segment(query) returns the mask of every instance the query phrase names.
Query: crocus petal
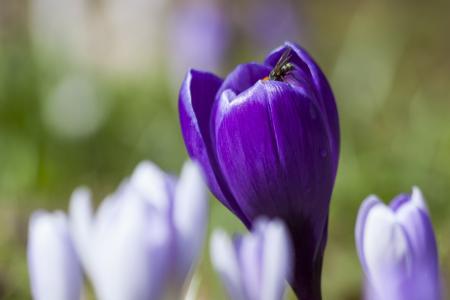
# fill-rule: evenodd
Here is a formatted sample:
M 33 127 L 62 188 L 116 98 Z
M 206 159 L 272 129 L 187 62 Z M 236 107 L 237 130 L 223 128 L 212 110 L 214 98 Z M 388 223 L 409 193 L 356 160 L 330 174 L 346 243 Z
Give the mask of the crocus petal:
M 191 158 L 197 161 L 202 167 L 206 177 L 207 183 L 213 194 L 228 208 L 243 219 L 245 224 L 246 218 L 241 211 L 225 183 L 217 162 L 214 147 L 212 143 L 211 136 L 210 122 L 215 96 L 220 87 L 222 80 L 213 74 L 194 70 L 190 70 L 187 75 L 181 87 L 179 99 L 179 114 L 182 132 L 186 147 Z
M 232 242 L 225 232 L 217 230 L 212 234 L 210 253 L 212 263 L 215 269 L 219 274 L 231 299 L 238 300 L 246 300 L 244 292 L 241 283 L 241 279 L 237 256 Z
M 358 254 L 360 258 L 362 266 L 363 266 L 364 270 L 367 270 L 367 265 L 363 249 L 364 245 L 364 240 L 365 228 L 368 215 L 372 208 L 377 205 L 382 205 L 382 203 L 376 196 L 372 195 L 364 200 L 359 210 L 356 223 L 355 230 L 355 237 Z
M 262 260 L 262 275 L 261 284 L 262 290 L 260 291 L 261 295 L 261 300 L 268 300 L 283 299 L 285 288 L 285 280 L 290 278 L 292 260 L 291 262 L 292 250 L 288 232 L 283 223 L 277 221 L 273 221 L 268 226 L 264 238 L 264 252 Z
M 222 97 L 216 120 L 217 150 L 219 162 L 235 197 L 241 200 L 241 206 L 245 214 L 253 218 L 261 214 L 272 216 L 282 215 L 287 216 L 299 212 L 306 214 L 322 213 L 327 210 L 312 209 L 318 206 L 327 207 L 332 184 L 326 175 L 332 172 L 326 130 L 322 119 L 316 114 L 317 108 L 311 100 L 297 90 L 291 89 L 278 82 L 268 83 L 259 81 L 253 88 L 233 99 Z M 299 202 L 299 198 L 309 199 L 309 201 Z M 279 199 L 283 199 L 283 205 L 279 205 Z M 247 176 L 240 176 L 244 172 Z M 303 164 L 309 161 L 309 165 Z M 295 135 L 290 134 L 295 131 Z
M 76 300 L 80 299 L 82 283 L 82 275 L 78 260 L 74 250 L 70 235 L 66 217 L 63 213 L 59 212 L 52 214 L 44 212 L 37 212 L 32 215 L 29 226 L 28 260 L 33 298 L 39 300 Z
M 258 218 L 255 223 L 251 233 L 246 235 L 238 235 L 233 239 L 233 244 L 226 234 L 220 231 L 216 231 L 211 242 L 211 254 L 213 265 L 220 276 L 232 299 L 255 300 L 279 300 L 283 299 L 286 284 L 285 281 L 290 276 L 292 269 L 291 258 L 293 254 L 288 234 L 286 229 L 281 221 L 269 221 L 265 218 Z
M 74 245 L 77 253 L 83 266 L 85 267 L 90 265 L 88 261 L 90 255 L 89 251 L 91 239 L 91 234 L 93 226 L 93 215 L 91 201 L 91 193 L 86 187 L 80 187 L 73 192 L 71 197 L 69 209 L 69 220 L 71 233 Z
M 94 241 L 94 250 L 96 254 L 95 266 L 94 282 L 99 298 L 111 300 L 128 299 L 132 300 L 145 299 L 159 299 L 164 291 L 170 256 L 167 250 L 167 245 L 169 241 L 169 225 L 166 219 L 153 208 L 148 205 L 145 200 L 138 198 L 127 199 L 127 205 L 122 205 L 122 211 L 115 221 L 115 225 L 110 227 L 109 235 L 104 232 L 103 238 Z
M 429 217 L 424 205 L 423 197 L 419 189 L 414 188 L 408 202 L 405 202 L 402 206 L 397 209 L 396 214 L 399 222 L 402 224 L 410 238 L 413 254 L 418 258 L 431 256 L 436 260 L 437 256 L 437 249 L 432 227 Z M 433 265 L 437 265 L 437 260 Z
M 242 282 L 245 287 L 246 297 L 248 299 L 259 299 L 261 294 L 261 276 L 263 248 L 263 233 L 259 234 L 253 234 L 240 239 L 238 250 L 238 259 L 240 267 Z
M 207 226 L 208 206 L 207 199 L 206 186 L 204 186 L 202 173 L 198 165 L 192 162 L 187 162 L 184 166 L 178 183 L 175 190 L 174 209 L 173 214 L 174 224 L 177 234 L 177 256 L 178 260 L 177 267 L 178 270 L 177 275 L 182 281 L 186 277 L 192 266 L 197 260 L 201 250 Z
M 223 91 L 228 90 L 232 90 L 235 94 L 239 94 L 253 86 L 257 81 L 264 78 L 270 74 L 271 68 L 267 66 L 256 63 L 240 64 L 226 77 L 223 83 L 217 93 L 217 97 L 220 97 Z
M 274 66 L 281 56 L 284 51 L 288 48 L 292 50 L 290 60 L 311 76 L 311 81 L 316 87 L 315 91 L 317 91 L 316 99 L 323 115 L 327 122 L 328 128 L 330 132 L 330 138 L 332 145 L 332 154 L 336 169 L 338 162 L 340 145 L 339 122 L 336 103 L 330 85 L 325 76 L 317 64 L 309 54 L 301 47 L 298 44 L 290 42 L 285 42 L 285 44 L 272 52 L 265 60 L 265 64 L 272 66 Z
M 379 282 L 380 278 L 393 274 L 410 273 L 411 265 L 410 247 L 408 239 L 403 228 L 397 221 L 391 210 L 385 205 L 380 203 L 372 208 L 367 217 L 364 232 L 363 251 L 367 267 L 368 275 L 372 283 L 376 286 L 382 286 L 383 282 Z
M 133 188 L 138 195 L 151 203 L 156 208 L 168 213 L 170 206 L 170 197 L 172 197 L 167 176 L 158 166 L 153 163 L 148 161 L 144 161 L 137 166 L 132 175 L 129 182 L 129 188 Z
M 440 292 L 440 280 L 438 256 L 437 243 L 434 235 L 433 228 L 423 196 L 419 188 L 414 187 L 408 201 L 399 207 L 396 212 L 397 219 L 401 223 L 409 238 L 411 246 L 411 255 L 414 262 L 412 273 L 415 280 L 422 282 L 425 290 L 421 291 L 431 299 L 438 299 Z

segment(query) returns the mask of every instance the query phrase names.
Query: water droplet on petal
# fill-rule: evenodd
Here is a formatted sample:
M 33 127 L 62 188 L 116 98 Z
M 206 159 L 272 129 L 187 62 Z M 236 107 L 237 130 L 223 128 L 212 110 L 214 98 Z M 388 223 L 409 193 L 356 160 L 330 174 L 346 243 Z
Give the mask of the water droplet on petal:
M 324 159 L 328 154 L 328 152 L 324 149 L 323 148 L 320 152 L 320 154 Z

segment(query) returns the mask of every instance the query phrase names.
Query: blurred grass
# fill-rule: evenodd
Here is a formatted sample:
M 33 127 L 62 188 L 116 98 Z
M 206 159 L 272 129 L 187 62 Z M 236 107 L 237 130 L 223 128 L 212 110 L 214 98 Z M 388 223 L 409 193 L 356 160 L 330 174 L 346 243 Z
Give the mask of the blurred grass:
M 450 62 L 450 41 L 448 37 L 450 3 L 443 1 L 349 1 L 336 2 L 318 1 L 302 5 L 307 15 L 309 34 L 297 40 L 312 53 L 329 77 L 337 98 L 341 122 L 342 142 L 340 166 L 330 211 L 329 238 L 323 274 L 324 299 L 360 299 L 362 277 L 354 245 L 353 229 L 359 204 L 368 194 L 375 193 L 387 201 L 399 193 L 410 191 L 412 185 L 419 185 L 427 198 L 437 235 L 443 272 L 449 284 L 450 256 L 450 207 L 447 200 L 450 190 Z M 71 190 L 83 184 L 91 187 L 97 200 L 114 190 L 122 178 L 128 176 L 139 161 L 149 158 L 170 172 L 177 173 L 186 156 L 179 129 L 176 104 L 177 94 L 174 77 L 166 67 L 164 59 L 139 76 L 114 76 L 100 72 L 96 68 L 69 64 L 59 57 L 42 57 L 33 50 L 27 24 L 27 3 L 0 2 L 0 299 L 28 299 L 29 295 L 25 250 L 28 215 L 35 209 L 66 209 Z M 43 107 L 50 92 L 67 73 L 75 73 L 93 83 L 106 105 L 106 117 L 95 133 L 89 136 L 74 139 L 54 134 L 44 119 Z M 202 299 L 221 299 L 222 289 L 210 265 L 207 243 L 198 271 Z M 229 70 L 237 63 L 264 58 L 253 53 L 266 53 L 269 49 L 257 49 L 236 39 L 230 50 L 225 70 Z M 214 199 L 211 203 L 210 231 L 216 227 L 226 228 L 228 232 L 243 231 L 242 225 Z

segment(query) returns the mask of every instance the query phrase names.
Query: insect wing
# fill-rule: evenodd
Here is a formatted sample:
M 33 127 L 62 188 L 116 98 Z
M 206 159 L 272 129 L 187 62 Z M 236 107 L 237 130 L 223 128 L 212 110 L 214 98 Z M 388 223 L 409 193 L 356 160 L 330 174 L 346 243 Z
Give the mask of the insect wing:
M 287 48 L 283 53 L 280 58 L 276 64 L 274 68 L 274 70 L 279 70 L 282 66 L 288 62 L 291 56 L 290 54 L 291 50 L 290 48 Z

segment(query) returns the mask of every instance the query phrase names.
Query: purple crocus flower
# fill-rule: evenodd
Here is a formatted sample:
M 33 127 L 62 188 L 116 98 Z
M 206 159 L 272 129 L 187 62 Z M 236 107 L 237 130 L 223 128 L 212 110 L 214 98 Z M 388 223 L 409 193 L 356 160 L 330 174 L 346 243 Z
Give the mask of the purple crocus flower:
M 357 249 L 361 263 L 367 278 L 367 286 L 366 290 L 367 298 L 373 300 L 418 300 L 423 299 L 434 300 L 441 299 L 440 277 L 439 272 L 437 247 L 432 225 L 424 199 L 420 190 L 415 186 L 410 194 L 401 194 L 394 199 L 389 206 L 385 205 L 375 196 L 369 196 L 363 203 L 359 211 L 355 232 Z
M 339 128 L 336 104 L 330 87 L 323 73 L 306 51 L 296 44 L 287 42 L 269 54 L 264 63 L 250 63 L 240 65 L 223 80 L 211 73 L 190 70 L 181 88 L 179 100 L 179 110 L 182 133 L 189 155 L 202 164 L 211 192 L 250 229 L 258 216 L 264 215 L 270 218 L 281 218 L 286 224 L 292 237 L 295 254 L 295 270 L 291 285 L 301 299 L 321 299 L 320 283 L 322 259 L 327 237 L 327 224 L 330 199 L 337 169 L 339 156 Z M 285 70 L 280 76 L 269 76 L 285 51 L 290 51 Z
M 291 274 L 291 256 L 292 252 L 290 239 L 287 230 L 282 222 L 277 220 L 270 221 L 260 218 L 256 222 L 252 233 L 245 236 L 236 236 L 233 241 L 229 238 L 227 234 L 219 230 L 214 233 L 211 242 L 211 258 L 214 267 L 219 274 L 231 298 L 237 300 L 282 300 L 286 286 L 285 281 Z
M 131 177 L 122 184 L 117 192 L 103 201 L 98 210 L 97 214 L 93 216 L 89 191 L 82 187 L 75 191 L 71 199 L 70 216 L 75 245 L 83 266 L 92 281 L 98 298 L 107 300 L 124 299 L 179 299 L 184 292 L 185 283 L 194 264 L 198 259 L 207 225 L 207 197 L 200 170 L 194 163 L 186 163 L 179 181 L 163 172 L 151 162 L 144 162 L 138 166 Z
M 42 211 L 34 212 L 29 223 L 28 250 L 28 263 L 31 288 L 33 299 L 40 300 L 80 300 L 82 282 L 82 272 L 75 252 L 70 234 L 66 215 L 61 212 L 50 213 Z

